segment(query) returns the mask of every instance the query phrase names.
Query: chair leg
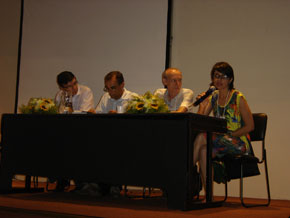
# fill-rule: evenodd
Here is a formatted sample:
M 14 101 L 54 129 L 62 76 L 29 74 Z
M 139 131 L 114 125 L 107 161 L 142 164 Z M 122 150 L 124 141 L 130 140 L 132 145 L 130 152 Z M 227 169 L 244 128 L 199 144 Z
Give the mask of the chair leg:
M 223 200 L 221 201 L 224 202 L 227 200 L 228 194 L 228 190 L 227 181 L 225 181 L 225 196 Z
M 49 178 L 47 178 L 46 187 L 46 191 L 52 191 L 61 192 L 67 190 L 65 189 L 69 189 L 70 184 L 70 180 L 62 179 L 56 179 L 52 181 L 51 182 Z M 54 189 L 49 189 L 49 184 L 52 183 L 53 183 L 56 182 L 56 188 Z
M 46 191 L 49 191 L 47 192 L 55 190 L 53 189 L 49 189 L 49 184 L 52 183 L 56 182 L 57 181 L 53 179 L 52 182 L 50 178 L 47 178 L 46 187 Z
M 26 190 L 30 190 L 31 188 L 31 176 L 27 175 L 25 177 L 25 188 Z
M 146 187 L 144 185 L 143 190 L 143 198 L 146 198 Z
M 241 202 L 244 207 L 248 207 L 244 204 L 243 197 L 243 165 L 241 162 L 241 167 L 240 171 L 241 169 L 240 184 L 240 198 Z
M 145 186 L 143 186 L 142 189 L 142 196 L 145 200 L 145 198 L 149 198 L 160 197 L 158 196 L 153 196 L 151 195 L 153 190 L 155 189 L 151 187 L 148 187 L 148 193 L 146 196 L 146 191 L 147 187 Z M 140 198 L 140 195 L 139 194 L 135 196 L 131 195 L 129 197 L 128 192 L 127 185 L 125 185 L 124 188 L 124 196 L 128 197 L 129 198 Z
M 148 194 L 146 197 L 146 188 L 144 185 L 143 190 L 143 198 L 150 198 L 154 196 L 151 196 L 151 194 L 153 190 L 153 188 L 152 187 L 148 187 Z
M 126 192 L 128 192 L 127 185 L 124 185 L 124 195 L 126 198 L 128 193 Z
M 223 200 L 218 201 L 214 201 L 214 203 L 223 203 L 227 200 L 228 194 L 228 190 L 227 181 L 225 181 L 225 195 Z M 199 194 L 198 197 L 197 199 L 199 199 Z
M 268 201 L 266 206 L 267 206 L 269 205 L 271 200 L 270 193 L 269 181 L 268 172 L 267 162 L 266 155 L 266 149 L 264 152 L 265 157 L 264 160 L 265 173 L 266 179 L 267 191 Z
M 266 182 L 268 197 L 267 203 L 265 204 L 247 204 L 244 202 L 243 195 L 243 164 L 241 161 L 241 169 L 240 186 L 240 194 L 241 204 L 245 207 L 247 208 L 261 206 L 268 206 L 270 203 L 270 191 L 269 186 L 268 171 L 267 167 L 266 158 L 264 163 L 265 165 Z
M 33 176 L 33 180 L 34 186 L 32 189 L 31 184 L 31 177 L 30 175 L 26 175 L 25 178 L 25 188 L 23 189 L 21 188 L 15 192 L 23 192 L 21 191 L 30 192 L 42 192 L 45 190 L 42 188 L 38 188 L 38 178 L 37 176 Z
M 33 176 L 33 180 L 34 188 L 38 188 L 38 176 Z
M 149 187 L 148 188 L 148 195 L 146 195 L 146 191 L 147 187 L 145 186 L 143 186 L 142 189 L 142 197 L 145 198 L 149 198 L 154 196 L 151 196 L 151 195 L 153 188 Z M 128 197 L 129 198 L 140 198 L 140 195 L 135 195 L 137 196 L 130 195 L 129 197 L 128 192 L 127 185 L 124 185 L 124 196 Z

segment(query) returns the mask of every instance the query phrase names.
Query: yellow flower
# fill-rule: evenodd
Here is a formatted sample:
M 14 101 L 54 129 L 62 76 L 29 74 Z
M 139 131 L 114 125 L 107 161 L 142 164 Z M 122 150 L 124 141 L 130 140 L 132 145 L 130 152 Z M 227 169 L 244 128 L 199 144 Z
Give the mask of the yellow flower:
M 55 104 L 53 100 L 49 98 L 30 98 L 28 104 L 26 105 L 22 104 L 19 108 L 20 112 L 26 114 L 57 114 L 58 112 L 58 108 Z
M 144 103 L 143 102 L 139 102 L 136 104 L 136 108 L 138 111 L 143 109 L 144 105 Z
M 47 107 L 45 102 L 41 103 L 39 107 L 40 107 L 41 110 L 46 111 L 48 110 L 48 107 Z
M 128 103 L 126 111 L 126 113 L 165 113 L 169 112 L 168 107 L 163 98 L 161 98 L 158 96 L 156 95 L 152 95 L 149 91 L 142 95 L 134 96 Z
M 53 101 L 49 99 L 44 99 L 44 102 L 48 104 L 53 104 Z
M 158 106 L 159 108 L 158 104 L 154 103 L 152 103 L 151 105 L 151 109 L 152 108 L 156 110 L 158 110 Z

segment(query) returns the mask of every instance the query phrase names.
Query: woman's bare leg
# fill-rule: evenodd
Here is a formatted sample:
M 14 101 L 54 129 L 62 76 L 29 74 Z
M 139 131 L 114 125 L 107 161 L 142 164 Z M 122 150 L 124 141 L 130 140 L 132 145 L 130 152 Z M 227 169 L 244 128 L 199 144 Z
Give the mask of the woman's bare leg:
M 200 133 L 196 138 L 194 144 L 194 155 L 193 160 L 194 166 L 198 161 L 199 163 L 199 167 L 202 181 L 203 187 L 206 193 L 206 169 L 207 151 L 207 142 L 204 134 Z M 213 174 L 214 172 L 212 170 L 212 177 L 213 179 Z M 213 182 L 212 184 L 212 191 L 213 189 Z
M 207 145 L 205 135 L 201 133 L 196 138 L 194 144 L 194 151 L 193 160 L 194 166 L 198 161 L 199 163 L 201 176 L 203 185 L 205 191 L 206 175 L 206 151 Z

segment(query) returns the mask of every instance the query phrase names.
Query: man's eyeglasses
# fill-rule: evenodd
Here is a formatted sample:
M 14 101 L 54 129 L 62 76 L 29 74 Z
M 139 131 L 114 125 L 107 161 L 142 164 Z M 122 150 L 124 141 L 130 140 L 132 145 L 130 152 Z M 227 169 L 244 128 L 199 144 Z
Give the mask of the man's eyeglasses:
M 77 80 L 72 83 L 73 84 L 68 85 L 64 85 L 61 87 L 65 89 L 72 88 L 78 84 L 78 81 Z
M 103 90 L 105 92 L 107 92 L 111 90 L 111 91 L 115 91 L 117 88 L 117 86 L 113 86 L 109 87 L 104 87 Z
M 171 79 L 170 82 L 175 83 L 179 83 L 177 82 L 182 83 L 182 79 Z
M 229 77 L 227 75 L 223 74 L 214 74 L 214 78 L 217 79 L 228 79 Z

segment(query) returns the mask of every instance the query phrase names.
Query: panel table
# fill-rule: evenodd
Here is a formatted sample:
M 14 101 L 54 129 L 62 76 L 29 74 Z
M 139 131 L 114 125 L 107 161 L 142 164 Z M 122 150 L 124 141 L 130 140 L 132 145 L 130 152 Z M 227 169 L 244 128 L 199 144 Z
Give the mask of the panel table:
M 108 183 L 112 184 L 141 186 L 161 188 L 167 191 L 168 196 L 167 201 L 168 207 L 184 210 L 192 209 L 192 203 L 189 197 L 192 185 L 191 173 L 193 168 L 193 142 L 197 133 L 206 131 L 210 136 L 212 132 L 226 132 L 226 120 L 190 113 L 169 113 L 167 114 L 66 114 L 50 115 L 26 114 L 2 114 L 2 152 L 0 178 L 0 191 L 6 192 L 12 189 L 12 177 L 16 174 L 20 174 L 32 176 L 51 177 L 70 179 L 79 179 L 87 181 Z M 209 194 L 205 197 L 209 206 L 211 202 L 211 198 Z M 210 177 L 207 185 L 211 194 Z

